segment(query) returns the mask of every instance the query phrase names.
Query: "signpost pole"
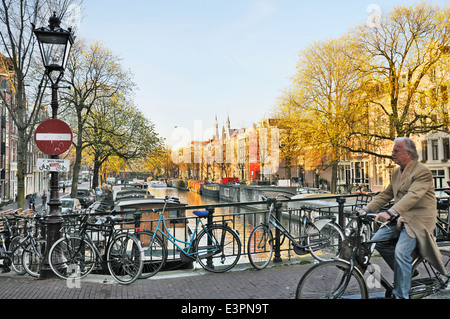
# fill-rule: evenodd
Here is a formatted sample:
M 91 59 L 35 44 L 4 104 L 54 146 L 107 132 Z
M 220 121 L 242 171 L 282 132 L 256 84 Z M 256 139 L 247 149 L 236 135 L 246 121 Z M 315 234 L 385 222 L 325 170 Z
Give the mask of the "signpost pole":
M 73 34 L 71 29 L 65 30 L 61 27 L 61 21 L 55 11 L 50 18 L 48 27 L 36 28 L 33 24 L 33 30 L 38 42 L 47 76 L 52 84 L 52 99 L 51 103 L 52 113 L 52 119 L 56 121 L 58 112 L 58 84 L 64 75 L 71 49 L 74 42 Z M 58 183 L 59 176 L 58 172 L 52 171 L 50 183 L 50 199 L 49 203 L 50 211 L 47 220 L 47 240 L 44 259 L 41 264 L 40 279 L 44 279 L 56 277 L 49 265 L 48 253 L 51 247 L 60 237 L 60 231 L 63 221 L 60 208 L 62 203 L 59 198 Z M 50 155 L 52 159 L 58 159 L 58 156 L 64 152 L 60 147 L 58 142 L 58 149 L 50 153 L 43 153 Z
M 41 266 L 40 275 L 39 279 L 47 279 L 55 276 L 49 264 L 49 251 L 51 247 L 60 237 L 60 230 L 64 221 L 61 214 L 61 204 L 58 187 L 59 183 L 59 172 L 51 172 L 50 188 L 49 215 L 46 220 L 47 226 L 47 243 L 45 251 L 44 259 Z M 54 83 L 52 86 L 52 100 L 51 104 L 52 110 L 52 118 L 56 120 L 58 109 L 58 84 Z M 59 155 L 51 155 L 50 159 L 58 159 Z

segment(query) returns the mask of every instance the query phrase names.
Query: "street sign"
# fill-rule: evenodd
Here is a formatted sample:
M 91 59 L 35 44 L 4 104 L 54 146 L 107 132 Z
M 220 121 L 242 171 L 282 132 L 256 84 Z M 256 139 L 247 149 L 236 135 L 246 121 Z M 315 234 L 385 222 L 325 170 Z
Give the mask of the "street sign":
M 65 172 L 69 171 L 70 167 L 70 161 L 68 160 L 54 159 L 39 159 L 41 158 L 37 159 L 37 167 L 38 171 L 55 172 Z
M 73 137 L 72 131 L 68 124 L 58 119 L 50 119 L 41 123 L 37 128 L 35 132 L 35 142 L 37 146 L 44 154 L 51 155 L 59 155 L 67 151 L 70 147 L 72 143 Z

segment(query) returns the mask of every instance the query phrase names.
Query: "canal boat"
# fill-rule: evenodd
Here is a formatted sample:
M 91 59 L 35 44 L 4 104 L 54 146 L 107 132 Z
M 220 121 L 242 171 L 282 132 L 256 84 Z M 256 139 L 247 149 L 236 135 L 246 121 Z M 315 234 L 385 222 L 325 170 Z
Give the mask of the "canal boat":
M 188 183 L 188 187 L 189 191 L 195 192 L 200 194 L 201 190 L 201 187 L 204 182 L 200 181 L 193 180 L 189 180 Z
M 163 181 L 151 181 L 150 183 L 150 187 L 158 188 L 162 188 L 167 187 L 167 183 L 166 183 Z
M 201 195 L 206 195 L 204 196 L 219 198 L 220 185 L 216 183 L 206 183 L 201 185 L 200 192 Z

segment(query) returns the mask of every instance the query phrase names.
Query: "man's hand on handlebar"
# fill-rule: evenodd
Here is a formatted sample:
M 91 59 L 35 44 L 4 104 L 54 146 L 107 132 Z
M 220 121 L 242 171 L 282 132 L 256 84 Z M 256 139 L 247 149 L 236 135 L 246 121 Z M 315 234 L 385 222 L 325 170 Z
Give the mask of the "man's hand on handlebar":
M 383 223 L 384 223 L 390 220 L 391 219 L 391 215 L 390 215 L 386 212 L 382 212 L 378 214 L 375 218 L 375 222 L 379 221 Z

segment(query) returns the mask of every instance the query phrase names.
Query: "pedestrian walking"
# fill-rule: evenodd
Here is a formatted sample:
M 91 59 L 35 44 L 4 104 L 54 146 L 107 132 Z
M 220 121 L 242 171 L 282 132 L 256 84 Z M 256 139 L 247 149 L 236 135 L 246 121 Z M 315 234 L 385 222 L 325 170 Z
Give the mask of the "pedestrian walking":
M 36 194 L 28 194 L 26 197 L 29 208 L 30 209 L 34 211 L 35 209 L 36 198 Z
M 64 182 L 62 187 L 63 193 L 65 193 L 65 184 Z
M 47 193 L 45 189 L 44 189 L 41 197 L 42 199 L 42 209 L 45 210 L 46 210 L 47 197 Z
M 30 210 L 31 208 L 32 202 L 32 198 L 31 194 L 27 194 L 26 196 L 26 200 L 29 207 Z

